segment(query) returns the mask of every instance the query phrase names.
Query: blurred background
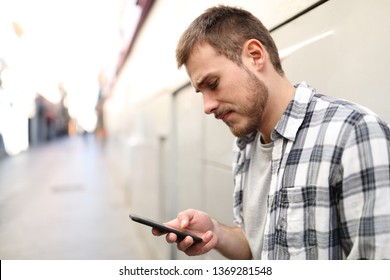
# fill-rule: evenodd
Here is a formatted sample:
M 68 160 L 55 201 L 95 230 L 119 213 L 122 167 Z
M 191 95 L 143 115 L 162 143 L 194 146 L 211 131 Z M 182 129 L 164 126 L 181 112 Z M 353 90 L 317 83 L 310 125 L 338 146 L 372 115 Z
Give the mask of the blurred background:
M 177 70 L 174 50 L 181 34 L 191 21 L 207 8 L 220 3 L 246 8 L 261 19 L 275 39 L 286 74 L 294 84 L 305 81 L 322 93 L 348 99 L 363 104 L 390 122 L 390 113 L 388 109 L 390 81 L 387 76 L 390 59 L 389 17 L 390 1 L 338 0 L 319 1 L 313 0 L 95 0 L 0 0 L 0 259 L 189 259 L 173 246 L 166 244 L 163 238 L 155 238 L 150 233 L 150 229 L 130 221 L 128 214 L 133 213 L 164 222 L 175 217 L 178 211 L 188 208 L 196 208 L 205 211 L 226 224 L 232 225 L 232 202 L 233 180 L 231 173 L 231 151 L 233 139 L 228 128 L 213 118 L 203 115 L 201 96 L 194 94 L 184 69 Z M 220 255 L 213 252 L 198 259 L 222 259 Z
M 8 119 L 8 122 L 2 123 L 1 129 L 7 154 L 15 155 L 31 146 L 63 134 L 76 134 L 81 131 L 90 132 L 95 131 L 97 120 L 96 104 L 103 96 L 102 87 L 113 78 L 120 62 L 126 52 L 140 16 L 141 8 L 134 0 L 97 1 L 87 0 L 80 1 L 16 0 L 0 0 L 0 66 L 2 86 L 1 103 L 2 119 Z M 13 112 L 16 119 L 7 117 Z M 29 121 L 27 131 L 26 127 L 26 117 Z

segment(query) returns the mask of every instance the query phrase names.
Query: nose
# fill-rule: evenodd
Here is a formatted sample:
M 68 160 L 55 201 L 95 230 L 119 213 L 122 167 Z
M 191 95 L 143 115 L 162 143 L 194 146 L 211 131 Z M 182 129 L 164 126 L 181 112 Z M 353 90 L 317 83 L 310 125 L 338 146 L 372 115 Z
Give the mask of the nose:
M 219 104 L 219 103 L 216 99 L 212 97 L 208 94 L 204 93 L 203 96 L 204 113 L 207 114 L 211 114 L 218 108 Z

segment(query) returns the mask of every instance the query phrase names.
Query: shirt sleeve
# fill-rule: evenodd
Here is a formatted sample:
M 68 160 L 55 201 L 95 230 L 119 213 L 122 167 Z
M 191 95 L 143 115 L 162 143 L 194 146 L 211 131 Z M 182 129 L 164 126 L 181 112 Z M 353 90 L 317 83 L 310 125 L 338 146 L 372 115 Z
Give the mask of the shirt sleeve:
M 348 259 L 390 259 L 390 129 L 386 124 L 374 116 L 364 116 L 354 127 L 346 140 L 345 148 L 341 158 L 342 174 L 341 193 L 339 203 L 341 234 L 344 249 Z

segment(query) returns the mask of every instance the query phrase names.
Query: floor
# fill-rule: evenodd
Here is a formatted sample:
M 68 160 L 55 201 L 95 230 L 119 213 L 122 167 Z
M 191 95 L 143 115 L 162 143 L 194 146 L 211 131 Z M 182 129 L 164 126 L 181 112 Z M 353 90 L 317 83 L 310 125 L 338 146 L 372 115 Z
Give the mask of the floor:
M 115 165 L 115 157 L 92 135 L 65 137 L 41 146 L 31 148 L 26 152 L 14 157 L 0 158 L 0 259 L 37 259 L 78 260 L 89 259 L 93 260 L 120 259 L 148 259 L 152 256 L 145 249 L 140 247 L 139 242 L 140 235 L 136 231 L 136 225 L 130 221 L 128 215 L 131 210 L 126 198 L 126 194 L 120 183 L 121 178 Z

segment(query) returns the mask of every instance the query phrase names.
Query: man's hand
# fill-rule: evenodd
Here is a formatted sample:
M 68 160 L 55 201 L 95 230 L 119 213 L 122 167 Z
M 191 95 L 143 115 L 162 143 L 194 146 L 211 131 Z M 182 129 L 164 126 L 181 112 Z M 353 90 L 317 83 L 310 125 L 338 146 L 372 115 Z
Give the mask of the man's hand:
M 168 243 L 177 243 L 178 249 L 184 252 L 190 256 L 194 256 L 204 254 L 215 248 L 218 242 L 218 238 L 215 232 L 216 228 L 215 227 L 218 223 L 210 217 L 207 213 L 200 211 L 192 209 L 188 209 L 178 214 L 177 218 L 165 224 L 168 225 L 166 226 L 177 228 L 184 231 L 188 231 L 202 238 L 204 242 L 196 243 L 193 241 L 192 237 L 189 236 L 182 240 L 178 240 L 177 235 L 173 233 L 166 234 L 166 239 Z M 154 228 L 153 227 L 152 233 L 157 236 L 165 234 Z
M 178 214 L 177 218 L 165 224 L 168 226 L 183 230 L 188 231 L 202 238 L 204 242 L 196 243 L 193 241 L 192 237 L 188 236 L 182 240 L 178 240 L 177 235 L 173 233 L 166 234 L 166 239 L 168 243 L 177 243 L 177 248 L 190 256 L 202 255 L 214 249 L 221 253 L 224 257 L 231 259 L 251 259 L 252 255 L 250 249 L 246 236 L 241 228 L 237 226 L 233 227 L 224 225 L 212 218 L 206 213 L 198 210 L 188 209 Z M 165 234 L 153 227 L 152 233 L 157 236 Z

